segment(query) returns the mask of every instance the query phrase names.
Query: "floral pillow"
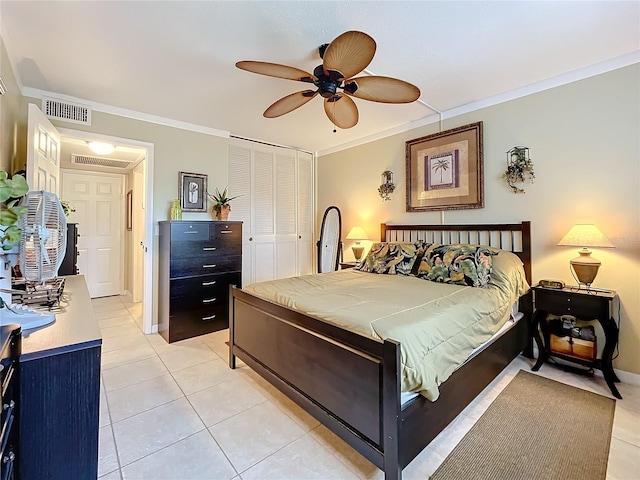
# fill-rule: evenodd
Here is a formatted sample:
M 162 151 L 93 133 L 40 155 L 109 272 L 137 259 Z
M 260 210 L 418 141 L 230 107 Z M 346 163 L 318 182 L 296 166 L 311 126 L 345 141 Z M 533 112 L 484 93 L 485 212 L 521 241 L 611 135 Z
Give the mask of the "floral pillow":
M 380 274 L 389 274 L 410 275 L 414 264 L 416 260 L 418 251 L 423 242 L 411 243 L 392 243 L 382 242 L 373 244 L 371 249 L 362 263 L 355 268 L 361 271 Z
M 449 245 L 433 244 L 428 246 L 419 265 L 416 276 L 431 281 L 477 287 L 485 287 L 491 279 L 492 257 L 498 253 L 484 246 L 455 244 Z

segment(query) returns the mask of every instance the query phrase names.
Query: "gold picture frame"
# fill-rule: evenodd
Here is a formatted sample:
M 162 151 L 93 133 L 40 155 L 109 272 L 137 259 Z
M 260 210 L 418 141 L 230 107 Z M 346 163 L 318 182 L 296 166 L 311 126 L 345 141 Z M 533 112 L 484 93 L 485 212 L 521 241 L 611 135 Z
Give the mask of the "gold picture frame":
M 412 140 L 406 142 L 406 211 L 411 212 L 484 208 L 483 178 L 483 141 L 482 122 L 477 122 Z

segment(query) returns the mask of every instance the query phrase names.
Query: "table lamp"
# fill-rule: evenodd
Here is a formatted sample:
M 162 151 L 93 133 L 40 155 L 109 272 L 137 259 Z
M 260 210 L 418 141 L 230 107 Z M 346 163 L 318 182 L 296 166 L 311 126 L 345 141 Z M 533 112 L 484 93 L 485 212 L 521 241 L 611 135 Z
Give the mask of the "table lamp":
M 354 226 L 349 232 L 346 238 L 348 240 L 354 240 L 356 244 L 352 246 L 352 249 L 356 262 L 360 262 L 364 248 L 360 243 L 361 240 L 368 240 L 368 236 L 366 232 L 362 228 L 358 226 Z
M 557 245 L 562 246 L 580 246 L 584 247 L 579 251 L 579 256 L 571 260 L 570 263 L 574 273 L 574 277 L 578 282 L 580 289 L 584 284 L 588 291 L 598 272 L 601 262 L 591 256 L 591 251 L 586 247 L 616 248 L 602 233 L 594 224 L 575 224 L 569 231 L 560 241 Z

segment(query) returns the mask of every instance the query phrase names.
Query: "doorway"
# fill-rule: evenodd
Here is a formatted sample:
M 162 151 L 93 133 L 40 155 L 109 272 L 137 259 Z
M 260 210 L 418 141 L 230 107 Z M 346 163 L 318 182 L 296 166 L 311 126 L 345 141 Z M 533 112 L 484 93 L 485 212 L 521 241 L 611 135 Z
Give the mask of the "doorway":
M 122 230 L 120 237 L 121 247 L 116 259 L 116 253 L 110 254 L 107 248 L 101 248 L 98 237 L 82 239 L 82 228 L 79 224 L 80 237 L 79 244 L 87 239 L 98 253 L 94 257 L 93 266 L 85 265 L 95 274 L 100 268 L 99 264 L 108 260 L 113 266 L 111 273 L 117 268 L 123 278 L 117 293 L 128 295 L 135 302 L 142 302 L 142 329 L 145 334 L 154 333 L 153 318 L 153 213 L 153 144 L 124 138 L 60 128 L 62 185 L 62 200 L 66 200 L 64 193 L 74 196 L 69 191 L 70 184 L 65 185 L 65 178 L 76 181 L 80 178 L 86 181 L 83 186 L 74 187 L 70 190 L 88 188 L 92 180 L 120 178 L 120 185 L 117 206 L 107 207 L 106 197 L 101 204 L 98 200 L 90 207 L 91 200 L 80 204 L 84 208 L 91 207 L 92 212 L 83 212 L 84 216 L 94 214 L 97 219 L 105 219 L 103 210 L 116 208 Z M 113 152 L 106 154 L 95 154 L 87 148 L 90 141 L 97 141 L 114 147 Z M 113 290 L 95 289 L 95 296 L 115 294 Z M 83 260 L 81 253 L 78 263 L 79 267 L 93 257 L 87 254 Z M 98 181 L 104 194 L 110 190 L 106 182 Z M 80 220 L 82 216 L 72 213 L 68 221 Z M 95 222 L 104 234 L 106 222 Z M 101 255 L 102 259 L 97 264 L 95 258 Z M 88 283 L 94 283 L 94 279 L 88 279 Z M 105 282 L 104 274 L 99 280 Z M 73 209 L 73 201 L 69 201 Z

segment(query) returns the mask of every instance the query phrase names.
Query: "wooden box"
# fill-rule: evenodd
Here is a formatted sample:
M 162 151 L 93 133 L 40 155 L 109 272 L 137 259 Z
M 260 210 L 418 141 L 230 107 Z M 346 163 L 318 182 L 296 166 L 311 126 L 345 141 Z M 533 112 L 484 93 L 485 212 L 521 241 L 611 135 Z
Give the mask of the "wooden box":
M 578 338 L 573 338 L 568 336 L 562 337 L 551 334 L 550 337 L 550 349 L 552 353 L 556 353 L 588 361 L 593 361 L 596 359 L 597 351 L 597 341 L 589 341 Z

